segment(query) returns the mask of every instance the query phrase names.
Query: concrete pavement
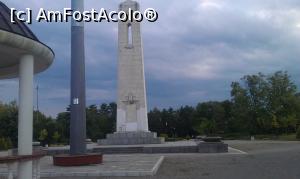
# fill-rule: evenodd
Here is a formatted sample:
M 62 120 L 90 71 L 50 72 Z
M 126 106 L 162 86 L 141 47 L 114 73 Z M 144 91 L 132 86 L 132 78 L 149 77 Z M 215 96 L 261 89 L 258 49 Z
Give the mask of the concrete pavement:
M 232 146 L 245 152 L 248 154 L 238 154 L 236 155 L 232 154 L 228 155 L 216 154 L 178 154 L 164 155 L 165 157 L 163 164 L 155 176 L 139 177 L 91 177 L 87 179 L 132 179 L 138 178 L 145 179 L 300 179 L 300 142 L 290 142 L 268 141 L 225 141 Z M 85 177 L 72 177 L 72 179 L 86 179 Z M 67 177 L 55 178 L 58 179 L 71 179 Z

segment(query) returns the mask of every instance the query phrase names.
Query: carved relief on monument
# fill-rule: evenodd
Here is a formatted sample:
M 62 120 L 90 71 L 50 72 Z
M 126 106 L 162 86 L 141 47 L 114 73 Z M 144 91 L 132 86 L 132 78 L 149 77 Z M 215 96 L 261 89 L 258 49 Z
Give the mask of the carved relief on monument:
M 130 123 L 135 122 L 137 122 L 137 109 L 138 105 L 137 107 L 138 100 L 135 98 L 137 97 L 132 94 L 134 93 L 129 93 L 127 97 L 126 95 L 126 100 L 123 101 L 124 104 L 125 102 L 126 108 L 126 122 Z

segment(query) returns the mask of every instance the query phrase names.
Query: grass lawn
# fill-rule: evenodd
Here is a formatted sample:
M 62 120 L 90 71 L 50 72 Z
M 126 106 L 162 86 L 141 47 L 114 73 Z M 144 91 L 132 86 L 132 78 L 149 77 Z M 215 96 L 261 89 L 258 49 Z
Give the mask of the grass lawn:
M 296 134 L 283 134 L 278 136 L 272 135 L 255 135 L 255 139 L 262 140 L 273 140 L 288 141 L 296 141 L 299 139 L 296 139 Z

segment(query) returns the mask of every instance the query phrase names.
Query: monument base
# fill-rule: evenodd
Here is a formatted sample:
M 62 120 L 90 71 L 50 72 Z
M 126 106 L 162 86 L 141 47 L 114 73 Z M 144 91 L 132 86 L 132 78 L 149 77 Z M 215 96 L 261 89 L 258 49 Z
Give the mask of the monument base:
M 128 145 L 147 144 L 160 144 L 165 142 L 164 139 L 165 138 L 157 137 L 157 134 L 154 132 L 146 132 L 141 131 L 137 132 L 118 132 L 111 134 L 107 134 L 106 139 L 101 139 L 96 142 L 100 145 Z
M 227 153 L 228 151 L 228 144 L 226 144 L 222 142 L 200 142 L 198 145 L 198 152 L 201 153 Z

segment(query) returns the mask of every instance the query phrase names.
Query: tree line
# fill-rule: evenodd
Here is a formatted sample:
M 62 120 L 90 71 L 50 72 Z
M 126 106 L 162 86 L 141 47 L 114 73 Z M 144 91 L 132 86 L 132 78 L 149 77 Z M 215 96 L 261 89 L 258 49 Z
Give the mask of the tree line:
M 279 135 L 282 134 L 297 133 L 300 139 L 300 95 L 297 90 L 297 87 L 291 79 L 287 72 L 279 71 L 273 74 L 267 75 L 260 73 L 252 75 L 246 75 L 238 81 L 231 83 L 231 98 L 224 101 L 217 101 L 201 102 L 194 106 L 183 106 L 178 109 L 171 108 L 165 109 L 161 109 L 155 108 L 149 111 L 148 116 L 150 130 L 158 133 L 158 135 L 170 138 L 192 138 L 201 135 L 208 135 L 231 136 L 236 137 L 263 134 Z M 48 117 L 38 111 L 34 111 L 34 140 L 47 144 L 68 143 L 69 137 L 70 116 L 69 107 L 67 110 L 58 114 L 56 118 Z M 106 134 L 114 132 L 116 124 L 116 103 L 105 104 L 88 106 L 86 110 L 87 118 L 87 137 L 95 141 L 98 139 L 105 138 Z M 0 143 L 6 143 L 2 141 L 5 141 L 15 147 L 17 143 L 17 119 L 18 113 L 16 101 L 8 104 L 0 103 Z

